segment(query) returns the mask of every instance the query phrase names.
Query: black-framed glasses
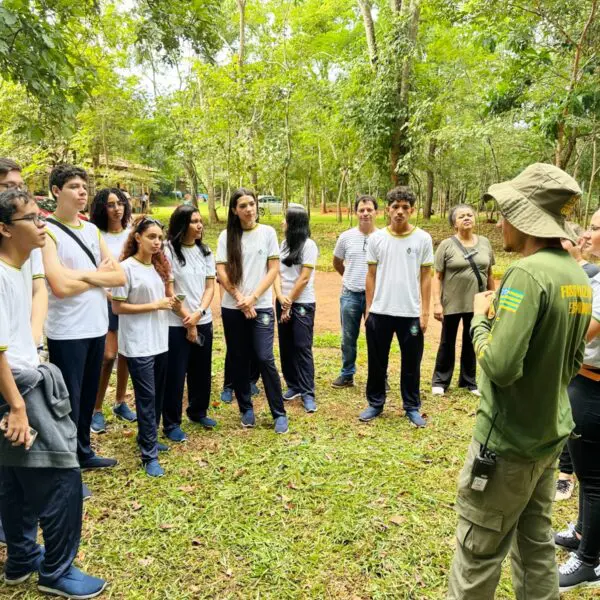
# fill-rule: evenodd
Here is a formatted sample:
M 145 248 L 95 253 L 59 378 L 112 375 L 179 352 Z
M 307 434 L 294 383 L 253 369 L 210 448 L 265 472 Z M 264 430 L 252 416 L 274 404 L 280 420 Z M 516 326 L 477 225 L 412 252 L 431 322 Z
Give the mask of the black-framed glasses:
M 6 183 L 0 183 L 0 190 L 9 191 L 7 190 L 12 190 L 27 191 L 27 186 L 24 182 L 19 184 L 12 182 L 8 182 Z
M 11 223 L 19 221 L 28 221 L 32 222 L 35 226 L 41 225 L 45 225 L 47 221 L 46 217 L 41 214 L 30 214 L 20 218 L 16 218 L 11 219 Z

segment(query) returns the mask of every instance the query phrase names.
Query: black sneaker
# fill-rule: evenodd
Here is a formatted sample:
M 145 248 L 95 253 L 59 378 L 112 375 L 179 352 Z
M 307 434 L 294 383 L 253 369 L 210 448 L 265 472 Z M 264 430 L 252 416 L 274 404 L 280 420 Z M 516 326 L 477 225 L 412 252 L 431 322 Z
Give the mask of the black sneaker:
M 558 568 L 559 574 L 559 592 L 564 592 L 585 587 L 600 587 L 600 566 L 593 567 L 585 564 L 579 558 L 576 553 L 571 553 L 569 560 Z
M 556 533 L 554 537 L 556 545 L 564 548 L 570 550 L 577 550 L 579 546 L 580 541 L 577 537 L 575 528 L 573 524 L 568 524 L 567 529 Z
M 354 387 L 354 381 L 353 376 L 348 376 L 340 375 L 331 384 L 333 388 L 339 388 Z

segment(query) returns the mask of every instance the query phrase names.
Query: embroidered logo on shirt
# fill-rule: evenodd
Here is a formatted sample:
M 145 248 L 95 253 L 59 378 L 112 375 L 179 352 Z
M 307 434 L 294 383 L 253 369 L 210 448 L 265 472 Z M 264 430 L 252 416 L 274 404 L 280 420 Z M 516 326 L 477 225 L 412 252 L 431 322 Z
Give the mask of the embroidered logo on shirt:
M 411 247 L 408 247 L 407 250 L 407 254 L 409 254 L 410 255 L 412 251 Z
M 522 301 L 524 297 L 524 292 L 515 289 L 509 288 L 502 288 L 498 305 L 498 310 L 502 309 L 512 313 L 516 312 Z

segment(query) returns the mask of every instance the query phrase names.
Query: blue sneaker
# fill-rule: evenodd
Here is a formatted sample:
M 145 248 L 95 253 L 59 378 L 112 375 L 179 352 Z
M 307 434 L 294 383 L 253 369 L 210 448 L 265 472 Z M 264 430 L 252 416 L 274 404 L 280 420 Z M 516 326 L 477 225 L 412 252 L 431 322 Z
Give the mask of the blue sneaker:
M 198 424 L 206 428 L 210 429 L 214 428 L 217 424 L 218 423 L 214 420 L 206 416 L 197 418 L 192 418 L 188 416 L 189 420 L 193 423 Z
M 147 475 L 151 477 L 162 477 L 164 474 L 164 470 L 159 463 L 158 459 L 153 459 L 143 465 Z
M 30 568 L 22 572 L 10 572 L 10 568 L 5 567 L 4 580 L 7 586 L 15 586 L 27 581 L 33 573 L 38 572 L 41 565 L 44 559 L 45 553 L 44 546 L 40 547 L 41 551 L 32 564 Z
M 250 409 L 241 414 L 241 423 L 243 427 L 248 428 L 253 428 L 255 425 L 255 417 L 253 409 Z
M 224 388 L 221 393 L 220 398 L 222 402 L 227 404 L 231 404 L 233 400 L 233 390 L 230 388 Z
M 170 451 L 170 447 L 168 445 L 157 442 L 157 448 L 158 452 L 166 452 Z
M 114 405 L 113 409 L 113 414 L 118 418 L 126 421 L 132 423 L 137 421 L 137 416 L 135 412 L 130 409 L 128 405 L 124 402 Z
M 85 460 L 80 460 L 80 468 L 83 470 L 93 470 L 98 469 L 111 468 L 117 465 L 118 461 L 112 458 L 108 458 L 100 457 L 95 455 Z
M 50 581 L 40 578 L 38 588 L 40 592 L 56 595 L 75 600 L 83 600 L 96 597 L 102 593 L 108 584 L 105 580 L 87 575 L 72 565 L 67 574 L 54 581 Z
M 317 406 L 314 398 L 309 396 L 302 397 L 302 399 L 304 408 L 307 413 L 313 413 L 317 411 Z
M 288 420 L 287 416 L 280 416 L 275 419 L 274 429 L 276 434 L 286 434 L 289 430 L 288 424 Z
M 98 411 L 93 413 L 91 424 L 90 428 L 92 433 L 98 434 L 106 432 L 106 424 L 104 414 L 100 411 Z
M 82 482 L 82 500 L 85 501 L 89 500 L 92 496 L 92 493 L 86 484 Z
M 406 416 L 413 425 L 419 428 L 422 428 L 426 426 L 426 421 L 421 415 L 418 410 L 411 410 L 406 412 Z
M 380 415 L 383 411 L 383 409 L 369 406 L 364 410 L 362 411 L 358 417 L 360 421 L 364 422 L 368 422 L 374 419 Z
M 180 443 L 187 441 L 187 436 L 180 427 L 174 427 L 176 428 L 164 432 L 165 435 L 170 441 Z
M 256 382 L 251 382 L 251 396 L 255 396 L 259 394 L 260 394 L 260 389 L 257 385 Z
M 282 396 L 285 402 L 286 401 L 290 401 L 295 399 L 301 396 L 301 394 L 292 389 L 289 389 L 284 392 Z

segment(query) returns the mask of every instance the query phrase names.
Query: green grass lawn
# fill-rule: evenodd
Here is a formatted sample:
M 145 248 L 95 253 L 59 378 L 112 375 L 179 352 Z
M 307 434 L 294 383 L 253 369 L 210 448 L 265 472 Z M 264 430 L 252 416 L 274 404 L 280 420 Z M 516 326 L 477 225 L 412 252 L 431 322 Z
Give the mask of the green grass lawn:
M 315 337 L 318 413 L 307 416 L 296 400 L 289 405 L 290 434 L 276 437 L 263 394 L 256 399 L 257 428 L 250 431 L 240 429 L 237 407 L 219 404 L 224 355 L 222 331 L 215 331 L 212 414 L 220 423 L 214 432 L 204 431 L 183 420 L 191 439 L 160 458 L 167 476 L 153 481 L 141 471 L 135 442 L 136 428 L 115 421 L 110 414 L 110 401 L 104 406 L 109 426 L 107 434 L 93 437 L 98 453 L 119 458 L 119 465 L 109 472 L 83 474 L 94 495 L 86 504 L 82 543 L 77 565 L 112 582 L 105 597 L 131 600 L 244 599 L 341 599 L 441 599 L 445 596 L 447 573 L 453 551 L 456 516 L 453 510 L 457 477 L 470 439 L 478 398 L 455 389 L 445 398 L 431 398 L 428 385 L 437 345 L 427 341 L 423 365 L 423 408 L 430 425 L 421 431 L 410 427 L 402 411 L 398 389 L 399 355 L 395 347 L 389 363 L 392 386 L 384 416 L 369 424 L 358 423 L 356 416 L 365 405 L 366 353 L 364 338 L 360 338 L 357 383 L 354 389 L 334 391 L 329 384 L 340 368 L 339 336 L 330 332 Z M 312 231 L 321 249 L 321 268 L 329 268 L 334 240 L 341 228 L 330 216 L 314 219 Z M 40 598 L 32 582 L 15 589 L 0 586 L 0 598 L 25 600 Z M 561 528 L 576 517 L 576 499 L 555 506 L 554 525 Z M 426 227 L 438 242 L 450 233 L 445 225 L 435 221 Z M 507 567 L 496 598 L 513 598 Z M 214 249 L 218 229 L 209 227 L 206 238 Z M 161 207 L 153 214 L 167 222 L 169 210 Z M 593 597 L 590 593 L 564 595 L 564 599 Z M 481 225 L 481 231 L 497 241 L 497 233 Z M 499 269 L 509 263 L 502 256 Z

